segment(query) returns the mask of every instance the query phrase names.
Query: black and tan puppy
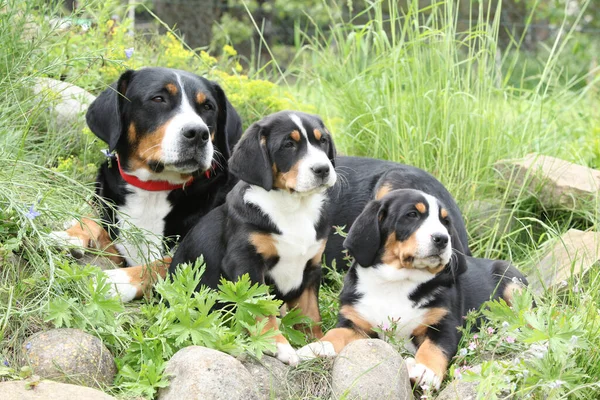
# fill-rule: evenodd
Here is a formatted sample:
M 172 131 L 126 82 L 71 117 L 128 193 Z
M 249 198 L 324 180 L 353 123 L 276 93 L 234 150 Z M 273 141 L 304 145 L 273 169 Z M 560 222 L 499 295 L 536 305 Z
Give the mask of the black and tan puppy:
M 234 149 L 229 162 L 230 171 L 241 180 L 227 196 L 226 203 L 214 210 L 201 220 L 182 241 L 174 256 L 169 272 L 174 272 L 178 264 L 193 261 L 203 254 L 207 267 L 201 283 L 210 287 L 216 287 L 221 276 L 233 281 L 247 272 L 253 282 L 273 284 L 275 296 L 291 307 L 297 307 L 317 324 L 312 329 L 312 335 L 317 338 L 323 336 L 319 324 L 318 294 L 321 275 L 321 259 L 329 232 L 327 211 L 327 191 L 336 181 L 334 144 L 322 121 L 316 116 L 293 111 L 284 111 L 269 116 L 251 126 Z M 294 365 L 298 360 L 295 352 L 283 335 L 276 336 L 278 359 Z M 275 315 L 269 317 L 266 329 L 277 328 Z
M 344 244 L 355 261 L 345 278 L 344 285 L 340 298 L 341 307 L 337 327 L 328 332 L 320 342 L 309 344 L 297 352 L 301 358 L 309 358 L 318 355 L 334 356 L 348 343 L 361 338 L 378 336 L 372 328 L 394 326 L 397 338 L 410 339 L 410 344 L 416 352 L 414 359 L 406 360 L 412 381 L 439 389 L 450 361 L 456 353 L 460 338 L 457 328 L 464 324 L 464 317 L 469 310 L 481 308 L 482 303 L 490 299 L 501 297 L 510 303 L 513 291 L 526 283 L 524 276 L 507 262 L 473 258 L 464 255 L 446 206 L 435 197 L 416 190 L 401 189 L 389 192 L 379 199 L 370 202 L 352 226 Z

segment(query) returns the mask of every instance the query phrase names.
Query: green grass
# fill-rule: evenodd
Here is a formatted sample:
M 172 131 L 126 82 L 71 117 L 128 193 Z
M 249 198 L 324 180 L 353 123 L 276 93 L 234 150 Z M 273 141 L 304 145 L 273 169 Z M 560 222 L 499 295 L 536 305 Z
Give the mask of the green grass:
M 31 94 L 33 78 L 67 73 L 67 79 L 94 91 L 105 86 L 128 63 L 168 63 L 160 55 L 172 50 L 179 67 L 208 73 L 222 79 L 235 106 L 243 112 L 246 124 L 268 112 L 295 105 L 323 115 L 341 153 L 388 159 L 418 166 L 434 174 L 446 185 L 464 211 L 474 255 L 511 260 L 532 277 L 546 244 L 571 228 L 598 230 L 597 201 L 574 209 L 544 206 L 535 194 L 521 189 L 515 197 L 498 181 L 493 165 L 496 161 L 536 152 L 594 167 L 600 165 L 598 77 L 595 86 L 587 85 L 573 56 L 578 37 L 570 31 L 533 57 L 520 49 L 517 37 L 509 49 L 497 49 L 498 21 L 481 19 L 459 32 L 454 3 L 442 1 L 419 11 L 415 4 L 403 15 L 390 2 L 377 2 L 353 21 L 331 20 L 331 30 L 308 37 L 298 33 L 297 56 L 284 74 L 269 77 L 282 87 L 229 74 L 236 59 L 220 59 L 207 71 L 207 56 L 195 55 L 172 40 L 163 45 L 160 37 L 130 39 L 125 34 L 108 43 L 102 30 L 87 35 L 58 32 L 38 16 L 58 12 L 39 3 L 0 0 L 0 41 L 3 51 L 0 63 L 0 169 L 0 361 L 7 361 L 9 368 L 0 366 L 0 377 L 18 375 L 22 343 L 31 333 L 56 326 L 77 326 L 103 339 L 117 358 L 121 373 L 108 392 L 125 397 L 149 396 L 164 383 L 161 369 L 172 350 L 200 339 L 163 331 L 157 319 L 169 317 L 181 333 L 183 319 L 169 312 L 159 298 L 122 305 L 104 299 L 89 283 L 95 269 L 77 266 L 67 253 L 55 249 L 45 235 L 69 219 L 88 213 L 93 195 L 94 166 L 100 161 L 102 144 L 81 124 L 66 128 L 57 127 L 48 112 L 49 98 Z M 462 348 L 475 341 L 477 347 L 456 358 L 455 367 L 484 363 L 481 374 L 464 376 L 481 382 L 481 393 L 489 397 L 504 390 L 525 398 L 598 398 L 600 374 L 600 275 L 595 269 L 583 279 L 572 277 L 562 291 L 552 290 L 536 297 L 537 309 L 529 308 L 526 295 L 520 307 L 512 310 L 497 304 L 490 306 L 489 323 L 475 336 L 467 333 Z M 238 323 L 248 315 L 233 318 L 227 313 L 213 316 L 221 321 L 212 328 L 222 342 L 207 344 L 236 354 L 262 346 L 260 341 L 251 344 Z M 293 371 L 300 378 L 305 399 L 329 396 L 327 363 L 315 362 Z M 320 290 L 324 329 L 334 326 L 342 275 L 327 269 L 327 285 Z M 181 282 L 160 289 L 175 291 L 180 302 L 200 307 L 184 289 L 196 278 L 186 275 Z M 494 199 L 499 205 L 482 221 L 470 205 L 474 200 Z M 113 5 L 94 2 L 82 12 L 100 19 L 111 15 Z M 130 47 L 133 39 L 141 61 L 117 59 L 123 47 Z M 548 342 L 548 350 L 542 358 L 523 356 L 534 346 Z M 507 231 L 492 223 L 499 214 L 510 216 L 514 222 Z M 25 35 L 32 18 L 40 23 L 40 32 Z M 472 7 L 484 7 L 482 2 L 472 2 Z M 41 215 L 31 219 L 31 208 Z M 506 337 L 516 337 L 515 343 L 507 343 Z M 232 345 L 231 334 L 240 339 Z M 142 361 L 153 361 L 142 369 Z M 297 336 L 296 345 L 306 340 Z M 491 326 L 496 334 L 486 334 Z

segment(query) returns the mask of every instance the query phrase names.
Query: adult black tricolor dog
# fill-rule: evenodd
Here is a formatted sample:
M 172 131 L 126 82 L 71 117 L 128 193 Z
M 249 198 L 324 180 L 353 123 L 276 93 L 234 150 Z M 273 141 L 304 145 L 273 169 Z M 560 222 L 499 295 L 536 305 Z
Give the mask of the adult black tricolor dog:
M 144 68 L 136 71 L 126 71 L 89 106 L 86 118 L 89 127 L 94 134 L 107 143 L 114 154 L 100 166 L 96 181 L 97 207 L 100 224 L 89 218 L 76 221 L 64 232 L 53 232 L 54 236 L 85 249 L 92 248 L 104 251 L 117 265 L 127 267 L 104 271 L 124 302 L 141 296 L 157 275 L 165 276 L 170 258 L 162 259 L 178 238 L 185 236 L 201 217 L 224 201 L 227 193 L 234 185 L 227 168 L 230 150 L 240 138 L 242 131 L 241 119 L 218 84 L 189 72 L 163 68 Z M 141 239 L 136 243 L 119 236 L 119 229 L 130 226 L 138 228 L 149 242 L 164 250 L 163 254 L 155 254 Z M 155 260 L 154 264 L 142 265 Z

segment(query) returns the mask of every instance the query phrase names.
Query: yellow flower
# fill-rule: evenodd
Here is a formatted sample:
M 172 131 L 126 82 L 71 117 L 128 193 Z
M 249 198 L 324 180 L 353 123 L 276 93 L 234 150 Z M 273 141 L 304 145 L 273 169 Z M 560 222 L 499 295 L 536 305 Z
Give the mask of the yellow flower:
M 232 57 L 237 55 L 237 51 L 231 46 L 230 45 L 227 45 L 223 46 L 223 52 L 229 56 L 231 56 Z

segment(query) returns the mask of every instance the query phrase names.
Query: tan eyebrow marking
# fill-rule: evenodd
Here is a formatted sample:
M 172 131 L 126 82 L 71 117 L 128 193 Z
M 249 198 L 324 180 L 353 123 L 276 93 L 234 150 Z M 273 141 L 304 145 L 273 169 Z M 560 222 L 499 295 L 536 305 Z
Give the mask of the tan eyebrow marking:
M 200 104 L 204 103 L 204 102 L 206 99 L 206 95 L 204 93 L 200 92 L 199 91 L 196 95 L 196 102 Z
M 300 132 L 297 130 L 295 130 L 291 132 L 290 136 L 294 141 L 299 142 L 300 140 Z
M 415 207 L 421 214 L 424 214 L 427 210 L 427 208 L 425 204 L 421 202 L 420 202 L 416 204 Z
M 178 89 L 176 85 L 172 83 L 168 83 L 165 87 L 168 92 L 172 95 L 176 95 L 178 93 Z
M 442 208 L 440 212 L 441 217 L 443 218 L 447 218 L 448 216 L 448 211 L 444 208 Z
M 314 129 L 313 134 L 314 132 L 314 136 L 316 140 L 320 140 L 322 136 L 322 134 L 320 130 L 316 129 Z

